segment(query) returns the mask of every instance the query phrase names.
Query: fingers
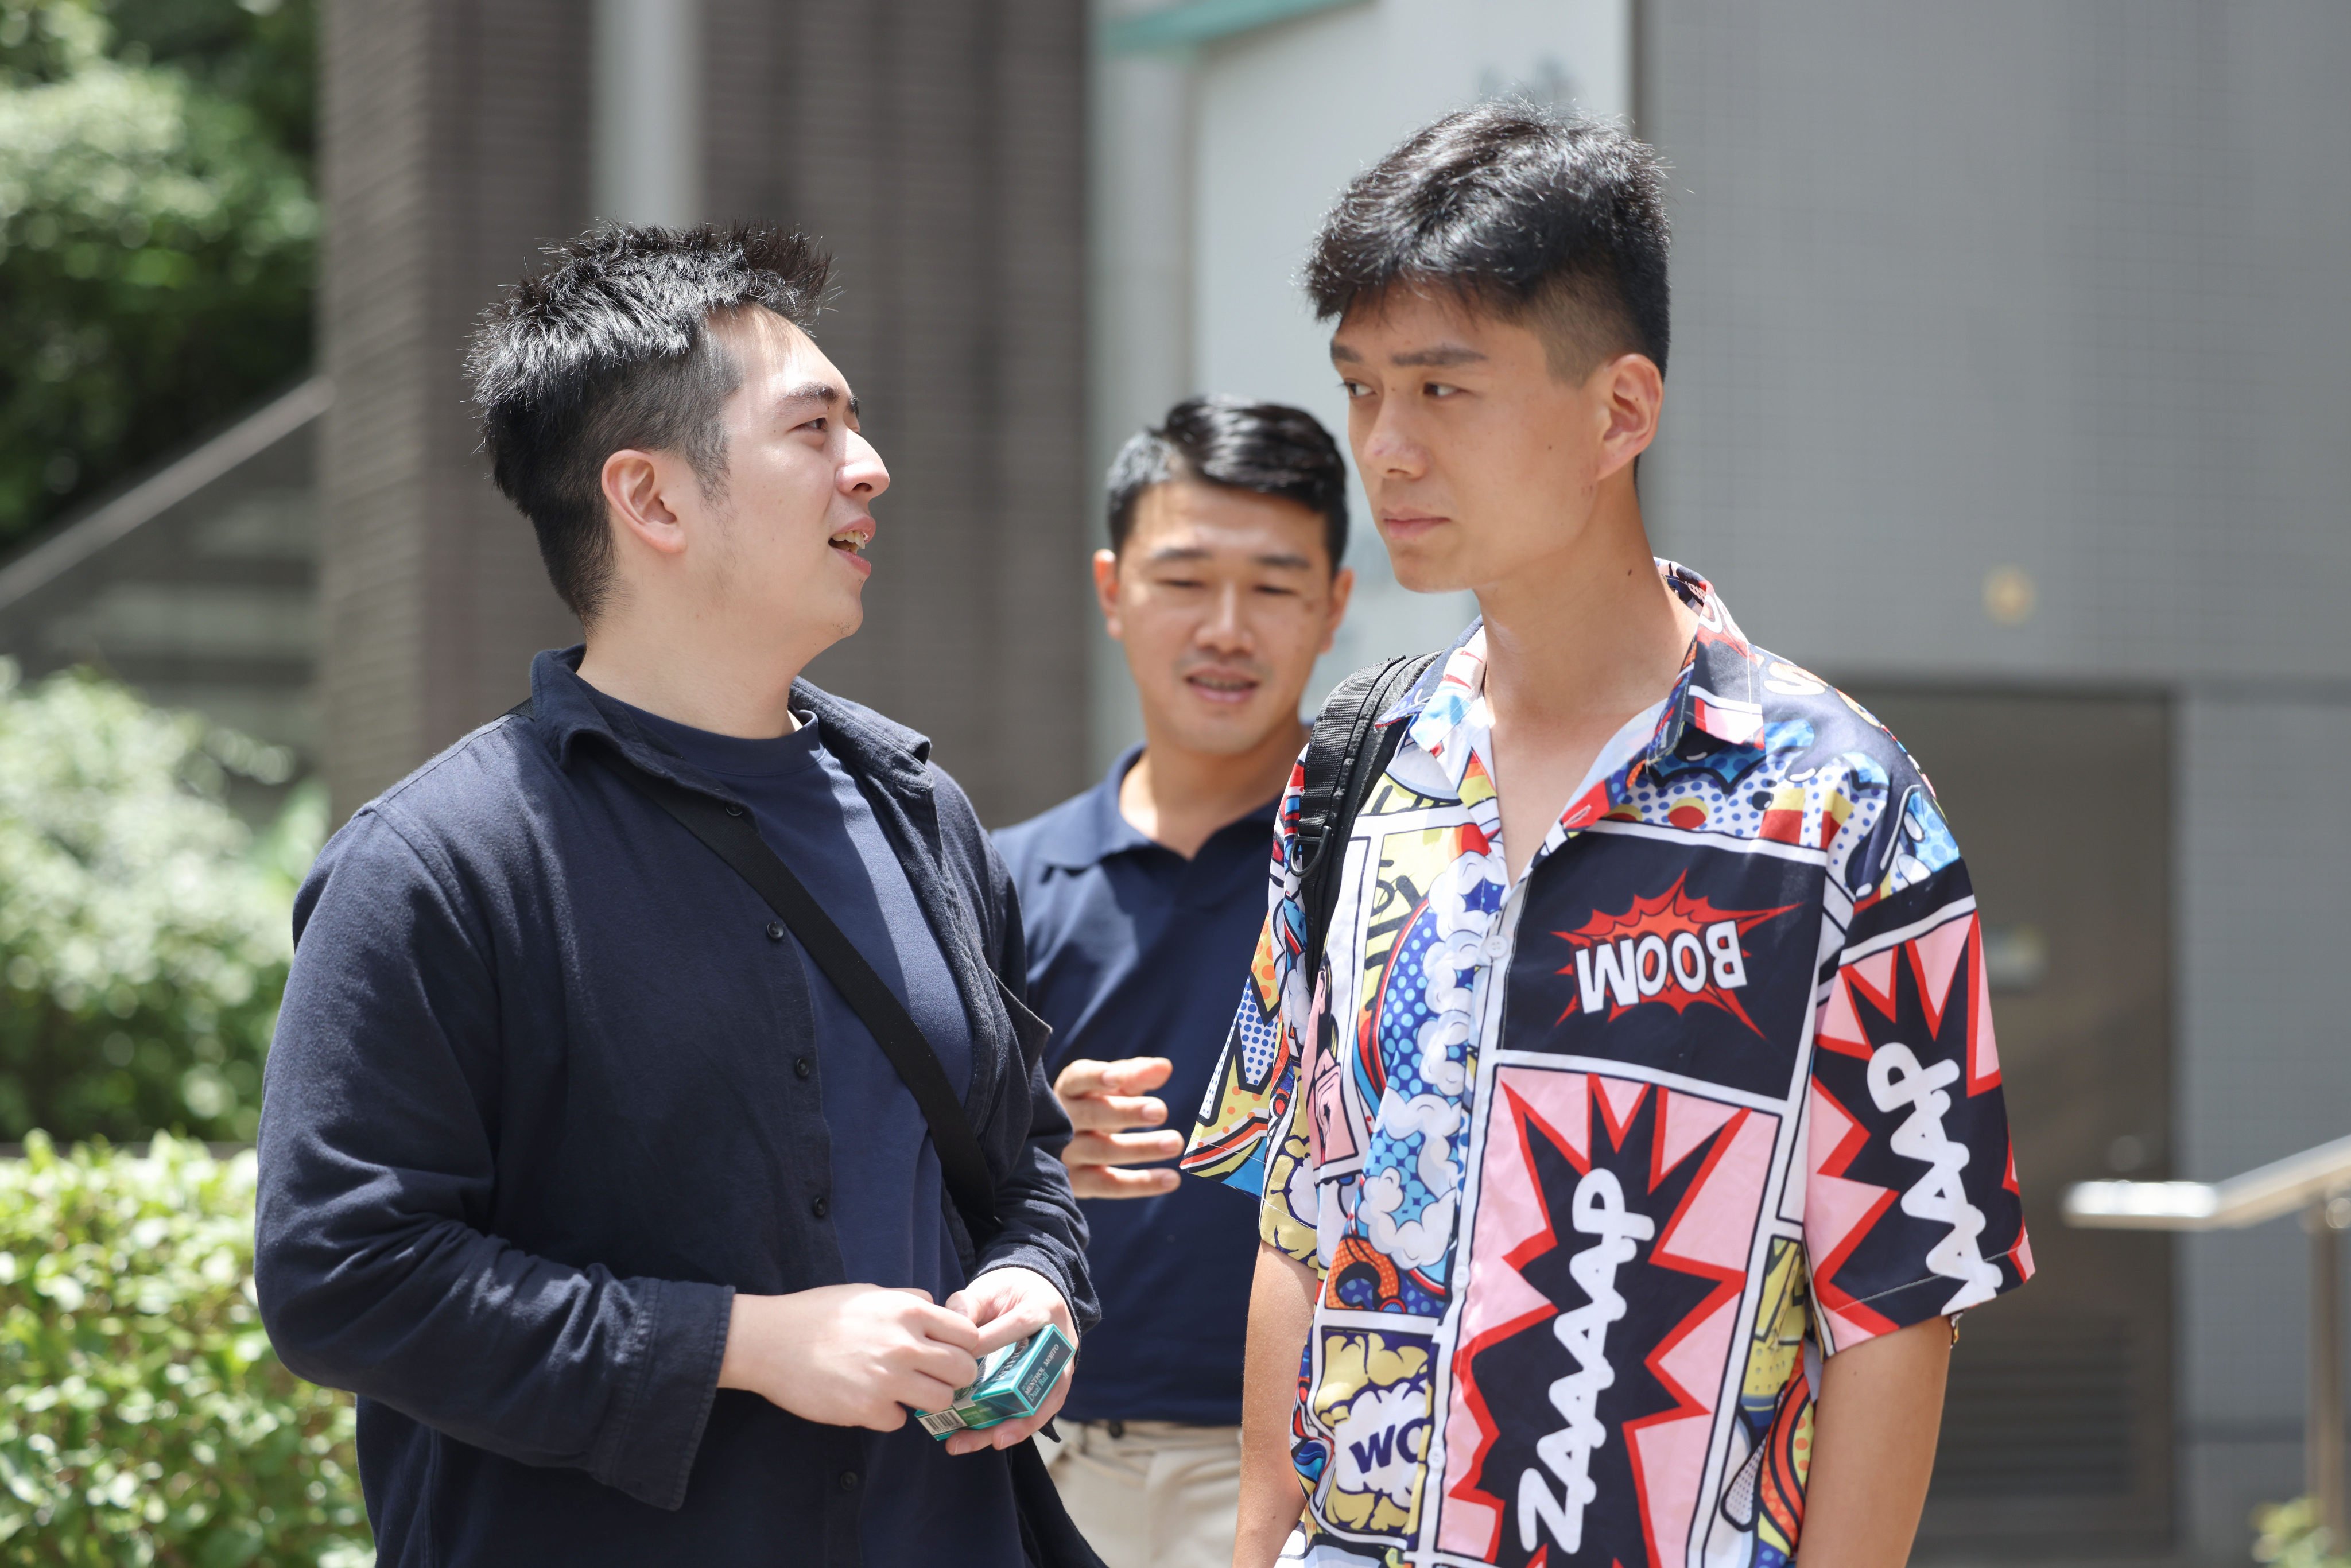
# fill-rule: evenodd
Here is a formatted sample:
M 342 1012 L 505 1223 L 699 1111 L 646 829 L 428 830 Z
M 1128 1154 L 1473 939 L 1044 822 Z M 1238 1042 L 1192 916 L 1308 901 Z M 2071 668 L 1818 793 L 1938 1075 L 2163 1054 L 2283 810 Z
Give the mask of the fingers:
M 910 1307 L 906 1325 L 923 1339 L 961 1353 L 967 1356 L 978 1354 L 978 1331 L 972 1320 L 969 1302 L 961 1308 L 935 1306 L 925 1303 Z
M 1066 1102 L 1075 1097 L 1102 1094 L 1134 1094 L 1159 1087 L 1165 1082 L 1172 1072 L 1172 1060 L 1159 1057 L 1128 1058 L 1110 1062 L 1078 1061 L 1069 1063 L 1054 1082 L 1053 1092 Z
M 1107 1166 L 1081 1166 L 1071 1168 L 1070 1176 L 1072 1192 L 1078 1197 L 1122 1199 L 1149 1197 L 1175 1191 L 1180 1184 L 1180 1174 L 1173 1169 L 1123 1170 Z
M 980 1327 L 978 1355 L 983 1356 L 999 1347 L 1025 1339 L 1048 1325 L 1052 1316 L 1050 1307 L 1042 1302 L 1025 1301 L 1015 1304 Z
M 1182 1134 L 1172 1130 L 1113 1134 L 1095 1131 L 1081 1132 L 1073 1136 L 1061 1154 L 1064 1164 L 1071 1167 L 1140 1165 L 1173 1158 L 1182 1154 L 1186 1144 Z
M 1155 1127 L 1166 1122 L 1168 1112 L 1165 1102 L 1154 1097 L 1114 1095 L 1105 1093 L 1081 1097 L 1065 1103 L 1064 1108 L 1075 1127 L 1081 1130 L 1113 1131 L 1132 1127 Z
M 1102 1092 L 1104 1077 L 1112 1064 L 1104 1062 L 1081 1060 L 1070 1062 L 1058 1076 L 1052 1086 L 1054 1095 L 1066 1101 L 1073 1097 L 1096 1094 Z
M 956 1391 L 977 1381 L 978 1374 L 978 1355 L 985 1354 L 987 1347 L 976 1354 L 952 1346 L 927 1341 L 904 1357 L 897 1370 L 898 1375 L 939 1384 L 945 1388 L 941 1398 L 950 1398 Z M 918 1408 L 932 1409 L 940 1407 L 939 1398 L 929 1405 L 917 1405 Z M 910 1396 L 898 1393 L 893 1396 L 914 1404 Z

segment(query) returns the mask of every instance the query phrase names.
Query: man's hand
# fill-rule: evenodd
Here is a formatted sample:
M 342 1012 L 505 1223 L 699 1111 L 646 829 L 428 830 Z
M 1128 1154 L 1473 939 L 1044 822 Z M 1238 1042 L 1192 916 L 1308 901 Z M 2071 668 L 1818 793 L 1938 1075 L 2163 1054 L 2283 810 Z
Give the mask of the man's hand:
M 1181 1177 L 1173 1168 L 1134 1171 L 1116 1168 L 1171 1158 L 1182 1153 L 1185 1142 L 1180 1133 L 1124 1130 L 1159 1127 L 1167 1118 L 1165 1103 L 1144 1093 L 1165 1084 L 1173 1069 L 1169 1059 L 1152 1057 L 1106 1062 L 1077 1061 L 1067 1065 L 1052 1089 L 1076 1131 L 1062 1155 L 1075 1196 L 1083 1197 L 1135 1198 L 1174 1191 Z
M 750 1390 L 796 1416 L 826 1425 L 894 1430 L 905 1422 L 908 1409 L 938 1409 L 975 1379 L 984 1338 L 968 1313 L 934 1304 L 927 1291 L 846 1284 L 773 1296 L 735 1295 L 718 1386 Z
M 976 1354 L 983 1356 L 1000 1346 L 1027 1338 L 1050 1322 L 1060 1329 L 1074 1350 L 1079 1340 L 1067 1301 L 1050 1280 L 1032 1270 L 1015 1266 L 987 1270 L 946 1302 L 947 1310 L 967 1315 L 977 1333 Z M 1054 1416 L 1067 1396 L 1075 1363 L 1074 1354 L 1033 1416 L 977 1430 L 956 1431 L 945 1439 L 948 1453 L 957 1455 L 1008 1448 L 1029 1437 Z

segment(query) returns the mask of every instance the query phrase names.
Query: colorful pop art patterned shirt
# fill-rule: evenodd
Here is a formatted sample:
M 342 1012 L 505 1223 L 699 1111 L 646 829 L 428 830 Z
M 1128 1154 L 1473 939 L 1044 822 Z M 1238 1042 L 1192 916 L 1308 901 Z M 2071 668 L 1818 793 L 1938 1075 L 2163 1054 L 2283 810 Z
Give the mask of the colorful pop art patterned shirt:
M 1384 719 L 1407 728 L 1353 827 L 1322 973 L 1300 974 L 1296 775 L 1278 825 L 1271 915 L 1185 1165 L 1261 1196 L 1260 1235 L 1322 1277 L 1291 1429 L 1310 1563 L 1779 1568 L 1796 1553 L 1821 1356 L 1986 1301 L 2032 1272 L 2010 1148 L 1974 901 L 1958 850 L 1923 776 L 1870 713 L 1802 669 L 1750 645 L 1702 578 L 1659 563 L 1700 624 L 1679 679 L 1653 718 L 1611 747 L 1514 886 L 1503 858 L 1478 626 Z

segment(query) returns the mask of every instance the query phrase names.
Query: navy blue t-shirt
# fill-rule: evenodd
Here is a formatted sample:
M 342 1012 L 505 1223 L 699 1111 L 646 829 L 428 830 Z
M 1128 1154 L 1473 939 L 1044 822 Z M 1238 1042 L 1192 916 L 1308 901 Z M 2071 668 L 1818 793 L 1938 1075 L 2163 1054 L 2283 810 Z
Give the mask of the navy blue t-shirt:
M 749 807 L 761 836 L 899 998 L 943 1061 L 950 1085 L 961 1095 L 970 1081 L 971 1030 L 945 958 L 878 821 L 852 779 L 825 746 L 814 715 L 801 714 L 799 730 L 778 738 L 734 738 L 631 710 L 653 738 L 723 782 Z M 925 1289 L 940 1302 L 967 1282 L 943 1217 L 944 1190 L 938 1159 L 919 1106 L 852 1008 L 789 934 L 803 965 L 815 1018 L 819 1080 L 833 1166 L 829 1214 L 849 1281 Z M 1008 1474 L 1000 1466 L 961 1463 L 911 1419 L 894 1433 L 867 1433 L 868 1479 L 860 1519 L 863 1557 L 871 1563 L 935 1562 L 1025 1563 Z
M 1165 1055 L 1175 1064 L 1167 1085 L 1154 1092 L 1169 1105 L 1168 1128 L 1186 1128 L 1220 1055 L 1268 906 L 1274 801 L 1217 831 L 1190 861 L 1137 831 L 1118 811 L 1118 788 L 1141 750 L 1127 752 L 1095 788 L 995 837 L 1013 873 L 1027 937 L 1031 1005 L 1056 1030 L 1049 1077 L 1074 1061 Z M 1231 1188 L 1187 1176 L 1173 1193 L 1145 1198 L 1082 1200 L 1091 1232 L 1087 1254 L 1104 1316 L 1086 1339 L 1064 1412 L 1071 1420 L 1160 1420 L 1204 1426 L 1238 1425 L 1249 1295 L 1257 1249 L 1256 1202 Z

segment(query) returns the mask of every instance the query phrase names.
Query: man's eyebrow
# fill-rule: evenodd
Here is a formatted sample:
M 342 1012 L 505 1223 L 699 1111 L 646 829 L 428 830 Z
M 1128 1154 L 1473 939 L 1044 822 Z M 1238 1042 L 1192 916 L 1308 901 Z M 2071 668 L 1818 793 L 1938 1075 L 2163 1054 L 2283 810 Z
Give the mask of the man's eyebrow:
M 1446 344 L 1392 356 L 1390 365 L 1402 368 L 1435 368 L 1485 361 L 1489 356 L 1463 345 Z M 1330 347 L 1330 357 L 1335 364 L 1355 364 L 1363 362 L 1363 356 L 1347 344 L 1334 340 Z
M 1205 548 L 1196 546 L 1174 546 L 1170 545 L 1153 549 L 1145 558 L 1147 561 L 1155 563 L 1198 560 L 1209 559 L 1211 552 Z
M 1447 344 L 1394 356 L 1390 361 L 1393 366 L 1422 368 L 1451 366 L 1487 361 L 1488 355 L 1463 345 Z
M 1293 552 L 1271 552 L 1260 554 L 1253 558 L 1256 564 L 1265 567 L 1283 569 L 1310 570 L 1314 564 L 1310 559 Z
M 839 403 L 842 398 L 841 391 L 832 383 L 812 381 L 793 386 L 779 398 L 780 402 L 816 402 L 830 406 Z M 855 413 L 856 403 L 853 398 L 849 400 L 849 407 L 852 413 Z

